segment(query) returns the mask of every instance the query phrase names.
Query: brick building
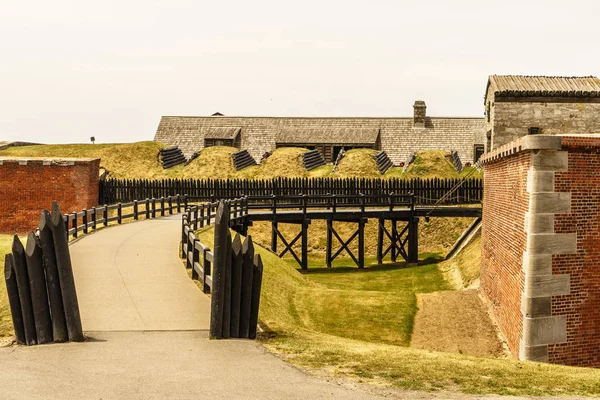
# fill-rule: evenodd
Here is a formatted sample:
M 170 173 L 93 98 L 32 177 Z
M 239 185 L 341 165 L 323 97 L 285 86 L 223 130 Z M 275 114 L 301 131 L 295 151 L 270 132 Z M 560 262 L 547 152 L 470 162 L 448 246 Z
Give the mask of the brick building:
M 523 360 L 546 361 L 568 365 L 600 367 L 600 208 L 600 135 L 530 135 L 514 140 L 487 153 L 480 159 L 485 171 L 482 236 L 481 292 L 506 339 L 512 354 Z
M 463 163 L 471 163 L 482 153 L 485 136 L 485 118 L 459 118 L 429 117 L 426 113 L 426 104 L 422 101 L 416 101 L 414 107 L 414 117 L 345 117 L 341 118 L 327 117 L 231 117 L 219 115 L 199 117 L 162 116 L 154 140 L 173 146 L 179 146 L 187 157 L 209 145 L 216 144 L 215 138 L 221 138 L 224 132 L 240 132 L 235 138 L 241 149 L 247 149 L 255 160 L 260 161 L 264 153 L 271 151 L 278 147 L 300 146 L 320 150 L 327 161 L 331 162 L 342 147 L 346 149 L 357 147 L 385 150 L 395 165 L 406 162 L 412 152 L 429 149 L 438 149 L 457 152 Z M 227 140 L 233 144 L 234 137 L 230 135 L 220 140 Z
M 488 80 L 485 97 L 486 117 L 486 150 L 492 149 L 529 134 L 545 134 L 596 133 L 600 132 L 600 79 L 592 76 L 586 77 L 505 76 L 491 75 Z

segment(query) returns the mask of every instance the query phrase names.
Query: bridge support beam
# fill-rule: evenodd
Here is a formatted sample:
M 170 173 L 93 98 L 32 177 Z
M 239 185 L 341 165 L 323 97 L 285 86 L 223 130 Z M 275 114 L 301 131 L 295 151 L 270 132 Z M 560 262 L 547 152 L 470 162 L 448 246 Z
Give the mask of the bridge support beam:
M 327 219 L 327 233 L 326 256 L 326 264 L 328 268 L 331 268 L 333 260 L 339 256 L 344 251 L 348 254 L 359 268 L 364 268 L 365 264 L 364 245 L 364 230 L 367 219 L 365 218 L 360 218 L 357 222 L 357 229 L 347 240 L 343 240 L 334 228 L 332 219 Z M 357 257 L 350 249 L 349 246 L 356 237 L 358 241 L 358 253 Z M 333 254 L 333 241 L 334 237 L 340 246 Z
M 308 228 L 311 221 L 308 219 L 304 219 L 300 221 L 290 221 L 285 223 L 300 225 L 301 229 L 299 233 L 290 241 L 286 239 L 278 228 L 278 221 L 272 221 L 271 244 L 271 250 L 280 257 L 289 252 L 299 264 L 302 270 L 308 270 Z M 300 240 L 301 246 L 301 252 L 300 257 L 292 247 Z M 279 239 L 285 248 L 278 254 L 277 248 Z
M 418 231 L 419 217 L 412 217 L 408 225 L 408 257 L 407 261 L 409 266 L 414 265 L 412 266 L 418 265 Z

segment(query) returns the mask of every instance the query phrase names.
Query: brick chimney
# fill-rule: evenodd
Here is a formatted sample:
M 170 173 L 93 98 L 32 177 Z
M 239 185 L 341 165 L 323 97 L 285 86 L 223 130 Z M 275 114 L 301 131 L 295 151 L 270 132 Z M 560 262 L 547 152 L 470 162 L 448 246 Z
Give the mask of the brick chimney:
M 426 106 L 425 102 L 421 100 L 416 100 L 413 106 L 414 110 L 414 127 L 423 128 L 425 127 L 426 110 Z

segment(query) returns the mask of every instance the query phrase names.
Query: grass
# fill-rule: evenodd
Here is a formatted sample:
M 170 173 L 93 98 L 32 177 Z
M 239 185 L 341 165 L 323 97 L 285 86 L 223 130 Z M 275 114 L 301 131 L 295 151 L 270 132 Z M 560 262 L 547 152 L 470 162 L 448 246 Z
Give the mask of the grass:
M 371 178 L 381 177 L 374 157 L 377 152 L 376 150 L 368 149 L 351 149 L 346 152 L 341 160 L 332 176 L 333 177 L 348 178 L 346 177 Z
M 422 390 L 451 390 L 481 394 L 530 395 L 600 395 L 600 370 L 546 364 L 433 352 L 406 347 L 409 342 L 416 305 L 413 299 L 416 293 L 448 289 L 449 285 L 443 278 L 438 266 L 434 263 L 414 268 L 407 268 L 401 264 L 382 266 L 370 266 L 361 271 L 348 265 L 347 260 L 338 260 L 332 269 L 318 268 L 319 262 L 311 261 L 308 273 L 300 274 L 290 260 L 283 261 L 263 248 L 256 246 L 256 251 L 261 255 L 264 266 L 263 288 L 261 298 L 260 322 L 264 330 L 259 339 L 267 348 L 292 364 L 305 368 L 310 372 L 347 376 L 360 381 L 395 387 Z M 212 246 L 212 227 L 197 233 L 203 242 Z M 429 259 L 436 262 L 440 259 L 429 255 Z
M 296 148 L 277 148 L 261 165 L 249 167 L 236 172 L 230 156 L 237 148 L 221 146 L 205 148 L 196 159 L 186 166 L 181 165 L 163 171 L 158 158 L 158 151 L 166 146 L 156 142 L 147 142 L 112 144 L 63 144 L 13 147 L 0 151 L 0 156 L 49 157 L 62 157 L 101 158 L 101 167 L 107 171 L 109 177 L 124 179 L 200 178 L 222 178 L 267 179 L 277 177 L 324 177 L 345 178 L 349 177 L 370 178 L 429 178 L 433 177 L 446 178 L 465 177 L 474 168 L 466 167 L 459 175 L 450 162 L 448 153 L 444 151 L 430 150 L 417 153 L 415 161 L 403 175 L 402 168 L 392 168 L 384 175 L 379 174 L 377 166 L 373 156 L 378 152 L 371 149 L 356 149 L 348 150 L 334 172 L 331 165 L 323 166 L 308 172 L 303 168 L 301 154 L 308 149 Z M 473 176 L 481 177 L 480 171 Z
M 464 167 L 462 171 L 458 173 L 451 162 L 450 153 L 440 150 L 427 150 L 425 151 L 420 151 L 416 153 L 414 162 L 410 164 L 404 173 L 402 173 L 402 168 L 394 167 L 387 171 L 384 177 L 398 177 L 406 179 L 417 178 L 427 179 L 430 178 L 462 178 L 468 175 L 472 177 L 483 178 L 483 171 L 478 171 L 473 167 Z
M 0 286 L 0 337 L 8 337 L 14 334 L 6 290 L 6 286 L 3 282 Z M 13 235 L 0 235 L 0 269 L 4 275 L 4 269 L 5 255 L 11 251 L 13 239 Z

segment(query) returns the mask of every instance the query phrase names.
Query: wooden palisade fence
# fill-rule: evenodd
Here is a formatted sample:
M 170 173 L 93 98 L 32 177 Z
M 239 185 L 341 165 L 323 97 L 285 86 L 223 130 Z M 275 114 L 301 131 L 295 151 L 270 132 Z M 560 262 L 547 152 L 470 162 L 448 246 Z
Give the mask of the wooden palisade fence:
M 232 179 L 173 179 L 151 180 L 135 179 L 131 180 L 109 179 L 100 181 L 99 204 L 114 204 L 120 202 L 131 202 L 137 199 L 166 197 L 181 193 L 186 194 L 191 201 L 215 201 L 223 199 L 233 199 L 245 196 L 261 196 L 328 195 L 386 195 L 390 193 L 413 193 L 418 205 L 434 204 L 450 191 L 457 188 L 453 194 L 444 199 L 442 204 L 465 204 L 481 202 L 483 194 L 483 180 L 478 178 L 471 178 L 464 180 L 460 178 L 450 179 L 412 179 L 408 180 L 392 178 L 388 179 L 346 178 L 277 178 L 262 180 Z
M 68 244 L 68 237 L 63 217 L 57 204 L 53 202 L 52 214 L 45 210 L 42 212 L 38 233 L 29 232 L 25 248 L 16 234 L 13 241 L 12 253 L 7 254 L 5 260 L 5 279 L 15 334 L 18 343 L 30 345 L 47 343 L 84 340 Z
M 254 248 L 251 237 L 247 235 L 243 243 L 238 232 L 232 241 L 230 228 L 243 229 L 244 224 L 239 222 L 248 214 L 247 199 L 238 199 L 188 207 L 182 218 L 182 255 L 186 262 L 186 267 L 192 269 L 192 278 L 201 281 L 204 293 L 211 293 L 211 311 L 210 336 L 217 339 L 238 338 L 256 338 L 263 268 L 260 256 L 254 254 Z M 194 233 L 196 229 L 214 223 L 214 251 L 201 243 Z

